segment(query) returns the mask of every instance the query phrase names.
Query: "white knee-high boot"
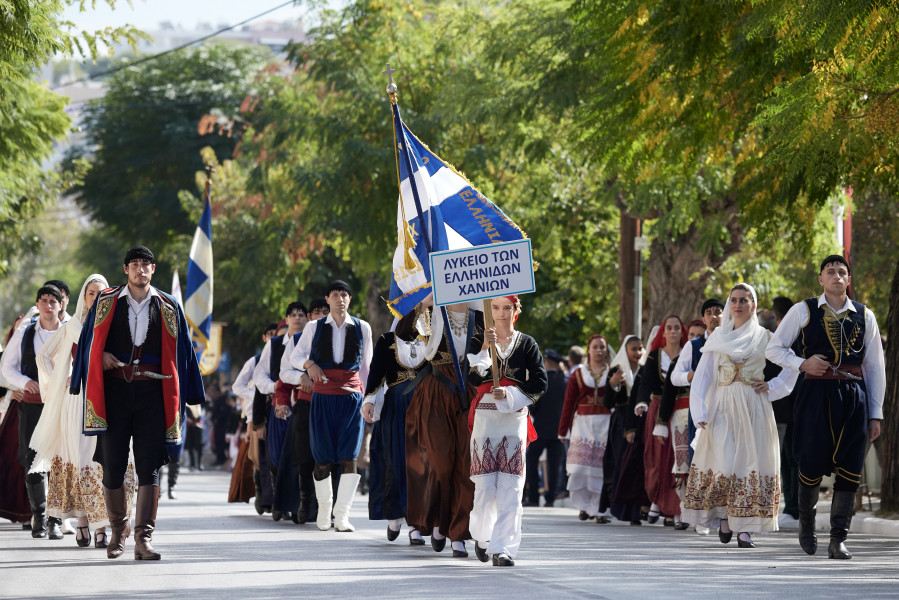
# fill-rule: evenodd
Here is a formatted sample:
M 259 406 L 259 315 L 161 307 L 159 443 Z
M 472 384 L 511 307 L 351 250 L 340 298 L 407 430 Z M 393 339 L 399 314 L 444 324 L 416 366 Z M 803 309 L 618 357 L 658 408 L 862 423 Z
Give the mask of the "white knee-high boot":
M 318 528 L 323 531 L 330 529 L 331 525 L 332 502 L 333 498 L 331 475 L 321 480 L 314 480 L 315 493 L 318 503 L 318 511 L 316 523 Z
M 335 530 L 339 532 L 353 532 L 355 529 L 348 519 L 349 512 L 359 483 L 361 478 L 360 474 L 350 474 L 344 473 L 340 477 L 334 509 L 335 526 Z

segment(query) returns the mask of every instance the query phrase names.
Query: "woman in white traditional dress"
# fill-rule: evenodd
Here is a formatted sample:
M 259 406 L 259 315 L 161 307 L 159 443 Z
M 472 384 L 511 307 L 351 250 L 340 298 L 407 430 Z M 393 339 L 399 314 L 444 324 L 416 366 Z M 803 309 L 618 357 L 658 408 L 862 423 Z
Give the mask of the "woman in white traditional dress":
M 688 522 L 719 528 L 719 540 L 725 544 L 731 541 L 733 531 L 738 531 L 738 547 L 755 548 L 750 533 L 778 530 L 777 514 L 780 492 L 780 467 L 778 435 L 771 402 L 786 396 L 795 384 L 797 372 L 786 370 L 765 382 L 766 361 L 764 353 L 771 333 L 758 323 L 756 313 L 757 295 L 750 285 L 742 283 L 733 287 L 722 317 L 722 325 L 714 331 L 705 344 L 691 386 L 690 411 L 697 428 L 694 457 L 690 470 L 683 508 L 683 519 Z M 768 373 L 777 368 L 769 364 Z
M 610 505 L 608 485 L 604 488 L 604 456 L 608 440 L 612 410 L 606 406 L 605 397 L 610 358 L 612 350 L 605 337 L 596 333 L 588 339 L 586 360 L 582 367 L 574 371 L 568 381 L 558 433 L 561 438 L 571 437 L 566 460 L 566 467 L 569 477 L 567 486 L 573 506 L 579 509 L 579 520 L 596 518 L 599 523 L 609 523 L 608 518 L 604 514 Z M 618 387 L 624 380 L 624 374 L 619 370 L 613 377 L 612 385 Z
M 61 519 L 78 517 L 78 529 L 75 542 L 82 547 L 90 546 L 91 539 L 90 526 L 97 528 L 94 542 L 96 548 L 105 548 L 107 544 L 106 528 L 109 524 L 102 486 L 102 467 L 93 460 L 97 437 L 82 435 L 83 411 L 83 398 L 68 394 L 68 382 L 71 372 L 73 351 L 79 339 L 83 323 L 98 293 L 109 286 L 103 275 L 93 274 L 87 278 L 82 287 L 74 316 L 39 351 L 37 359 L 44 409 L 31 440 L 31 447 L 37 452 L 31 472 L 48 472 L 47 515 Z M 134 494 L 134 471 L 131 463 L 127 472 L 125 484 L 129 507 Z
M 470 474 L 475 488 L 473 507 L 470 518 L 470 533 L 476 541 L 475 550 L 478 559 L 486 563 L 492 554 L 493 565 L 503 567 L 514 566 L 514 559 L 521 541 L 522 497 L 525 478 L 525 454 L 527 443 L 537 438 L 526 407 L 539 400 L 547 389 L 547 375 L 539 347 L 533 338 L 516 330 L 513 326 L 522 308 L 516 295 L 492 299 L 490 303 L 495 326 L 485 330 L 483 337 L 475 336 L 469 347 L 468 360 L 471 366 L 469 382 L 478 386 L 478 392 L 469 414 L 471 466 Z M 487 350 L 490 346 L 496 354 L 494 362 Z

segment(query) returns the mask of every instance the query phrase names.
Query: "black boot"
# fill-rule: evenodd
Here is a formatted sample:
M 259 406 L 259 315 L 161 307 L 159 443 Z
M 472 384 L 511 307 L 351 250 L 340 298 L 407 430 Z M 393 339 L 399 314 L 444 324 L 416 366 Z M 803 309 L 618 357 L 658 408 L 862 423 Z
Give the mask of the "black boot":
M 312 503 L 315 497 L 314 483 L 311 477 L 305 477 L 299 476 L 300 501 L 296 521 L 299 524 L 304 524 L 311 520 L 310 512 Z
M 851 559 L 852 555 L 848 550 L 844 543 L 847 537 L 855 504 L 855 493 L 848 491 L 834 491 L 831 507 L 830 520 L 831 524 L 830 539 L 828 550 L 829 558 L 834 559 Z
M 49 517 L 48 520 L 48 538 L 54 540 L 59 540 L 63 539 L 64 535 L 62 531 L 62 522 L 59 518 Z
M 180 471 L 180 464 L 179 460 L 171 459 L 167 469 L 168 481 L 168 498 L 172 500 L 177 499 L 175 492 L 175 489 Z
M 276 490 L 277 468 L 271 467 L 271 480 L 272 504 L 271 511 L 272 519 L 277 522 L 281 520 L 285 516 L 283 512 L 279 510 L 274 507 L 275 498 L 277 497 Z
M 33 538 L 44 538 L 48 536 L 48 518 L 46 514 L 46 494 L 45 479 L 42 475 L 38 478 L 35 474 L 29 474 L 26 479 L 26 489 L 30 504 L 32 513 L 31 532 Z M 32 479 L 31 483 L 27 480 Z
M 366 495 L 369 490 L 368 478 L 369 468 L 359 468 L 358 471 L 360 478 L 359 493 L 362 495 Z
M 254 507 L 258 515 L 261 515 L 265 512 L 262 503 L 262 497 L 261 474 L 258 469 L 254 469 L 253 476 L 255 491 Z
M 799 541 L 800 545 L 805 552 L 810 555 L 815 555 L 817 548 L 817 540 L 815 529 L 816 507 L 819 495 L 819 484 L 811 487 L 800 484 L 798 492 L 799 526 Z

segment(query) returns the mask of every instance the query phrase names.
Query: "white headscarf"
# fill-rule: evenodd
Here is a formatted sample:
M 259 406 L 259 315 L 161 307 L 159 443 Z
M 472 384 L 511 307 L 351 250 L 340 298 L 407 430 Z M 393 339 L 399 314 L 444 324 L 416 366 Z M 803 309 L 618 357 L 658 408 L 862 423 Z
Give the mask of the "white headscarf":
M 92 283 L 96 282 L 100 284 L 100 290 L 108 289 L 109 285 L 107 280 L 103 275 L 97 274 L 92 274 L 87 278 L 83 284 L 79 295 L 74 318 L 76 318 L 83 324 L 87 316 L 87 313 L 91 307 L 86 305 L 85 300 L 84 300 L 87 287 Z
M 101 290 L 109 287 L 106 278 L 98 274 L 92 274 L 85 280 L 80 292 L 74 315 L 42 347 L 36 357 L 44 407 L 41 418 L 32 435 L 31 446 L 36 452 L 30 473 L 48 471 L 55 455 L 78 456 L 80 451 L 80 428 L 64 427 L 59 426 L 64 422 L 64 411 L 68 410 L 67 405 L 68 387 L 67 382 L 72 366 L 72 348 L 78 342 L 88 307 L 84 301 L 85 291 L 90 283 L 95 282 L 100 284 Z
M 732 290 L 728 297 L 725 308 L 723 312 L 721 325 L 715 329 L 701 349 L 702 353 L 717 352 L 727 354 L 735 362 L 743 362 L 767 334 L 767 330 L 760 326 L 755 310 L 751 311 L 750 319 L 738 329 L 734 329 L 735 323 L 731 308 L 731 302 Z M 746 283 L 740 283 L 734 289 L 748 290 L 751 295 L 753 303 L 757 304 L 757 295 L 753 287 Z
M 625 337 L 619 350 L 613 359 L 610 365 L 612 367 L 618 366 L 624 375 L 628 393 L 630 394 L 634 379 L 634 373 L 631 369 L 630 362 L 627 352 L 627 344 L 632 340 L 640 341 L 639 337 L 635 335 L 629 335 Z M 640 361 L 644 360 L 646 352 L 644 347 L 641 353 Z

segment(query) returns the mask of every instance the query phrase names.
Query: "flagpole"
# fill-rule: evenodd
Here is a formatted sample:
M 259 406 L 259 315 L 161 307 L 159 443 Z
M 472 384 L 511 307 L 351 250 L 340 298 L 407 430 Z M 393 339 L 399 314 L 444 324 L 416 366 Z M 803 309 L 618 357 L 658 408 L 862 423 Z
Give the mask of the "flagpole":
M 382 73 L 388 75 L 388 85 L 386 89 L 392 106 L 397 142 L 400 146 L 399 150 L 409 175 L 409 180 L 417 213 L 421 227 L 421 232 L 426 251 L 429 255 L 432 251 L 427 224 L 424 218 L 412 163 L 408 150 L 407 140 L 402 127 L 402 121 L 398 105 L 396 84 L 392 80 L 392 73 L 396 71 L 387 63 L 386 68 Z M 451 354 L 460 392 L 465 393 L 466 387 L 453 339 L 446 307 L 440 306 L 441 313 L 444 323 L 444 334 Z

